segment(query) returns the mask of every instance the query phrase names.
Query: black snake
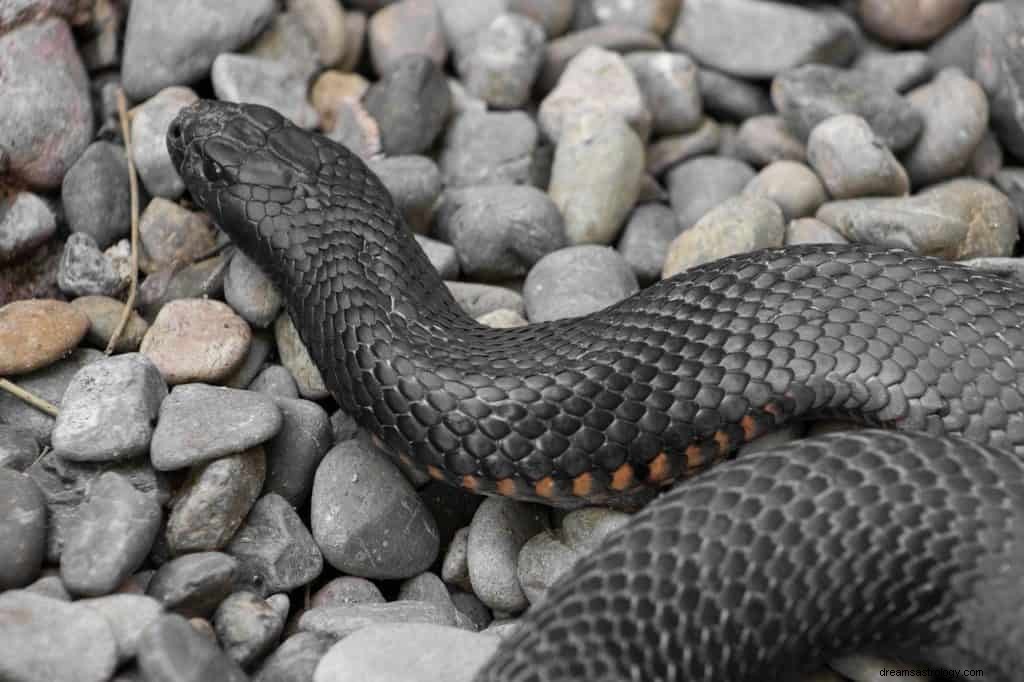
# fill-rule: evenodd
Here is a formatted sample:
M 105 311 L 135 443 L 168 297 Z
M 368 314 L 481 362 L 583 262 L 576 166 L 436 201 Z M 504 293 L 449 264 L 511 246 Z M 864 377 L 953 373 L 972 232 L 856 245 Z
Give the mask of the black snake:
M 298 129 L 269 108 L 203 101 L 182 111 L 168 130 L 168 149 L 192 196 L 284 292 L 289 312 L 333 395 L 345 409 L 401 456 L 439 478 L 469 490 L 565 506 L 636 499 L 676 480 L 702 474 L 660 497 L 559 583 L 481 674 L 481 680 L 764 680 L 854 650 L 904 651 L 937 664 L 984 669 L 987 679 L 1013 679 L 1024 667 L 1024 471 L 1024 288 L 1008 279 L 906 252 L 861 246 L 808 246 L 760 251 L 699 266 L 593 315 L 507 330 L 485 328 L 464 314 L 409 232 L 386 189 L 355 155 L 324 137 Z M 744 443 L 789 421 L 827 414 L 911 432 L 869 431 L 810 440 L 716 465 Z

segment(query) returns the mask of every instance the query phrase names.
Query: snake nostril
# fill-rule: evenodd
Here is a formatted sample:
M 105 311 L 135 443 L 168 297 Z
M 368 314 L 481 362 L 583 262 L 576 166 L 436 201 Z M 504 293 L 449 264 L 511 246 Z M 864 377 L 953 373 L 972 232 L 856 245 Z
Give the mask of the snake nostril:
M 173 120 L 168 129 L 168 134 L 169 138 L 175 141 L 180 141 L 182 132 L 181 125 L 179 121 Z

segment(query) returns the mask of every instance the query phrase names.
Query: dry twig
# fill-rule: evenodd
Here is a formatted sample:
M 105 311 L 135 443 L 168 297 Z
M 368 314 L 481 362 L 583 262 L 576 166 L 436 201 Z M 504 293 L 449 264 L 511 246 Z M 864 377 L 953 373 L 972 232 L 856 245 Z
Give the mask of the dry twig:
M 0 377 L 0 389 L 5 391 L 34 407 L 54 417 L 58 415 L 58 408 L 51 403 L 35 395 L 6 379 Z
M 106 354 L 111 354 L 120 338 L 133 310 L 137 294 L 139 269 L 139 214 L 138 183 L 131 150 L 131 140 L 126 98 L 123 89 L 119 88 L 117 92 L 117 104 L 128 165 L 131 203 L 131 276 L 128 296 L 120 319 L 105 349 Z

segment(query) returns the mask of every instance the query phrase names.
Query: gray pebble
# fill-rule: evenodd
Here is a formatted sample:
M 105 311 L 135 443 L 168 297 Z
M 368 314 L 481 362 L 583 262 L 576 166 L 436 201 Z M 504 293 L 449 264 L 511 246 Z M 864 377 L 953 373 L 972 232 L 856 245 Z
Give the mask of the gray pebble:
M 447 0 L 437 4 L 441 14 L 444 30 L 451 48 L 457 55 L 459 51 L 467 49 L 472 44 L 472 40 L 477 33 L 485 28 L 506 9 L 506 0 Z
M 458 614 L 447 588 L 440 578 L 435 573 L 425 572 L 403 581 L 399 589 L 397 601 L 418 601 L 431 603 L 446 609 L 452 609 L 452 618 L 458 620 Z
M 698 85 L 705 112 L 712 116 L 733 120 L 742 120 L 755 116 L 771 113 L 774 108 L 765 89 L 746 80 L 701 65 L 698 71 Z
M 527 114 L 521 111 L 506 112 L 469 112 L 459 115 L 448 128 L 440 161 L 442 175 L 446 188 L 494 184 L 530 184 L 534 176 L 534 155 L 538 145 L 539 133 L 537 126 Z
M 56 230 L 56 216 L 48 204 L 37 195 L 26 191 L 4 193 L 0 198 L 0 264 L 13 262 L 30 254 L 52 237 Z
M 69 460 L 100 462 L 122 460 L 144 454 L 148 449 L 161 403 L 168 393 L 167 386 L 158 369 L 147 357 L 136 352 L 101 359 L 84 367 L 77 372 L 65 391 L 52 435 L 52 443 L 57 455 Z
M 562 538 L 566 545 L 575 552 L 582 556 L 592 554 L 608 535 L 623 527 L 629 522 L 631 515 L 624 512 L 606 508 L 596 507 L 586 507 L 569 512 L 563 519 L 561 526 Z
M 303 24 L 303 16 L 299 14 L 304 5 L 299 3 L 291 3 L 291 7 L 273 17 L 265 30 L 252 42 L 247 45 L 242 52 L 247 55 L 276 61 L 285 65 L 295 76 L 295 80 L 306 82 L 315 73 L 320 62 L 316 42 L 310 32 Z
M 390 4 L 373 13 L 367 27 L 369 51 L 375 72 L 382 76 L 390 71 L 400 58 L 409 55 L 421 55 L 429 58 L 442 68 L 448 55 L 448 45 L 441 19 L 439 4 L 433 0 L 402 0 Z
M 307 610 L 299 619 L 297 627 L 301 630 L 342 639 L 363 628 L 373 625 L 388 623 L 420 623 L 450 626 L 456 625 L 454 605 L 443 607 L 433 603 L 421 601 L 394 601 L 380 604 L 366 603 L 314 608 Z
M 802 218 L 789 222 L 786 228 L 785 245 L 813 244 L 845 244 L 849 241 L 831 226 L 815 218 Z
M 46 540 L 46 501 L 36 483 L 28 476 L 12 469 L 0 467 L 0 591 L 27 586 L 39 576 L 45 552 Z
M 445 281 L 446 285 L 462 309 L 470 316 L 475 318 L 500 309 L 506 309 L 511 310 L 521 315 L 525 315 L 525 305 L 522 295 L 506 287 L 468 282 L 459 282 Z
M 407 155 L 372 159 L 368 164 L 370 169 L 377 175 L 394 199 L 397 206 L 413 230 L 422 233 L 427 231 L 435 202 L 441 194 L 442 186 L 441 172 L 433 160 L 425 156 Z
M 1002 168 L 1004 161 L 1003 149 L 994 133 L 989 129 L 985 133 L 981 141 L 975 149 L 965 170 L 969 174 L 977 178 L 991 181 Z
M 667 176 L 671 203 L 678 219 L 681 231 L 689 229 L 709 210 L 728 198 L 739 195 L 746 186 L 755 176 L 753 169 L 747 164 L 738 160 L 714 156 L 704 156 L 687 161 L 672 169 Z
M 530 18 L 519 14 L 501 14 L 472 38 L 465 47 L 457 53 L 456 68 L 468 92 L 494 107 L 500 109 L 521 108 L 527 103 L 544 58 L 543 48 L 545 41 L 544 29 Z
M 267 394 L 279 398 L 298 398 L 299 394 L 297 384 L 289 371 L 281 365 L 271 364 L 263 368 L 248 386 L 248 390 Z
M 471 627 L 464 628 L 476 631 L 480 631 L 486 628 L 493 619 L 490 609 L 475 595 L 470 592 L 457 590 L 451 593 L 451 600 L 460 614 L 465 618 L 461 619 Z
M 147 276 L 139 287 L 138 304 L 144 316 L 149 319 L 155 318 L 166 304 L 177 300 L 189 298 L 216 298 L 222 295 L 223 284 L 229 261 L 221 254 L 212 257 L 176 270 L 174 266 L 163 265 L 161 270 Z
M 228 595 L 218 607 L 213 617 L 213 624 L 220 645 L 228 656 L 242 666 L 247 667 L 267 654 L 273 647 L 284 628 L 284 618 L 269 605 L 265 600 L 250 592 L 240 591 Z
M 128 234 L 130 225 L 130 203 L 127 160 L 123 148 L 105 141 L 97 141 L 90 145 L 75 162 L 63 178 L 61 193 L 65 218 L 71 231 L 86 233 L 93 237 L 102 250 Z
M 557 37 L 564 33 L 569 27 L 574 10 L 574 0 L 508 0 L 508 10 L 530 17 L 540 24 L 549 38 Z
M 803 162 L 806 157 L 805 145 L 790 131 L 781 116 L 773 115 L 762 115 L 746 119 L 739 127 L 735 136 L 733 153 L 736 157 L 759 167 L 781 160 L 787 160 Z
M 332 580 L 319 589 L 313 596 L 310 602 L 310 608 L 337 606 L 342 606 L 352 604 L 369 603 L 374 604 L 387 602 L 379 589 L 373 582 L 366 579 L 353 576 L 342 576 Z
M 234 102 L 249 102 L 272 107 L 301 128 L 312 129 L 318 122 L 318 115 L 306 98 L 308 74 L 297 73 L 293 66 L 286 62 L 248 55 L 222 53 L 216 57 L 212 65 L 210 76 L 214 91 L 219 100 Z
M 346 573 L 369 578 L 406 578 L 424 571 L 436 558 L 439 546 L 439 536 L 436 523 L 410 485 L 383 451 L 371 447 L 362 439 L 353 439 L 334 446 L 319 465 L 314 482 L 310 515 L 312 532 L 327 561 L 335 568 Z
M 1020 47 L 1024 40 L 1024 12 L 1016 3 L 984 3 L 976 6 L 968 23 L 974 28 L 977 38 L 973 74 L 988 95 L 992 127 L 1007 150 L 1018 158 L 1024 158 L 1024 122 L 1020 113 L 1024 107 L 1024 59 Z
M 682 0 L 583 0 L 577 9 L 573 24 L 578 26 L 581 21 L 588 23 L 592 19 L 595 23 L 632 26 L 650 31 L 658 35 L 663 35 L 670 29 L 682 4 Z
M 71 602 L 72 598 L 58 575 L 44 575 L 23 589 L 23 591 L 28 592 L 49 598 L 65 602 Z
M 151 597 L 138 594 L 112 594 L 105 596 L 78 600 L 76 604 L 96 611 L 106 619 L 111 628 L 117 644 L 118 661 L 122 664 L 135 658 L 138 650 L 138 642 L 141 631 L 165 612 L 161 603 Z
M 260 494 L 266 475 L 266 460 L 263 448 L 258 446 L 246 451 L 197 465 L 190 471 L 188 479 L 178 491 L 166 525 L 166 537 L 169 547 L 175 555 L 190 552 L 218 550 L 225 546 L 242 523 Z
M 225 300 L 239 315 L 253 326 L 261 328 L 268 327 L 276 318 L 283 304 L 283 298 L 271 281 L 256 264 L 240 250 L 234 253 L 224 281 L 224 292 Z
M 565 230 L 561 213 L 547 194 L 531 186 L 492 185 L 448 190 L 438 215 L 436 230 L 439 238 L 451 244 L 456 251 L 462 273 L 475 279 L 488 280 L 503 280 L 523 276 L 540 258 L 565 244 Z
M 632 295 L 639 290 L 638 281 L 629 263 L 613 248 L 594 245 L 584 245 L 564 248 L 547 255 L 530 270 L 524 285 L 524 297 L 528 318 L 532 323 L 585 315 L 602 309 Z
M 699 156 L 715 153 L 721 142 L 721 126 L 709 118 L 705 118 L 702 124 L 692 133 L 662 137 L 647 147 L 646 172 L 652 176 L 660 176 L 686 160 Z M 643 200 L 643 188 L 639 200 Z
M 702 123 L 703 109 L 696 64 L 685 54 L 666 52 L 649 52 L 643 51 L 630 53 L 625 59 L 627 64 L 632 70 L 652 117 L 652 132 L 657 135 L 669 135 L 689 132 Z
M 165 608 L 187 617 L 205 617 L 211 614 L 226 596 L 231 592 L 233 583 L 239 571 L 239 562 L 233 557 L 221 552 L 199 552 L 181 556 L 162 565 L 152 577 L 147 588 L 147 594 L 162 603 Z
M 297 632 L 289 637 L 263 661 L 253 675 L 252 682 L 311 682 L 314 678 L 315 669 L 320 660 L 335 642 L 334 638 L 310 632 Z
M 225 550 L 241 563 L 242 581 L 249 588 L 263 595 L 289 591 L 308 584 L 319 576 L 323 568 L 323 557 L 313 538 L 293 507 L 278 494 L 270 493 L 260 498 L 253 507 L 241 528 L 236 533 Z
M 179 267 L 183 264 L 192 263 L 207 255 L 217 247 L 217 232 L 205 212 L 191 211 L 172 201 L 157 197 L 148 203 L 139 220 L 139 237 L 146 254 L 156 267 L 167 265 Z
M 879 83 L 887 88 L 901 93 L 928 80 L 933 74 L 932 62 L 927 52 L 919 51 L 890 51 L 878 49 L 864 51 L 852 67 L 865 73 L 873 83 Z
M 519 583 L 530 604 L 538 604 L 548 589 L 562 576 L 568 572 L 577 561 L 578 555 L 550 531 L 544 531 L 535 535 L 526 542 L 519 553 L 517 563 L 517 575 Z
M 17 426 L 0 424 L 0 469 L 10 469 L 16 471 L 24 471 L 36 460 L 40 452 L 39 442 L 31 432 Z
M 449 114 L 451 103 L 451 95 L 441 69 L 429 58 L 419 55 L 408 55 L 397 60 L 389 71 L 377 82 L 372 85 L 364 97 L 363 104 L 379 125 L 383 149 L 388 155 L 417 154 L 428 149 L 441 130 Z
M 516 564 L 519 553 L 526 541 L 547 527 L 547 511 L 542 507 L 505 498 L 489 497 L 479 507 L 470 526 L 467 548 L 468 569 L 474 592 L 487 605 L 493 609 L 508 612 L 517 612 L 526 608 L 528 601 L 519 583 Z
M 195 629 L 189 621 L 177 614 L 167 614 L 150 624 L 140 635 L 138 645 L 138 665 L 146 682 L 205 682 L 215 680 L 219 682 L 247 682 L 248 678 L 239 666 L 218 647 L 216 641 L 208 638 Z
M 164 89 L 135 108 L 131 121 L 132 152 L 134 164 L 145 188 L 151 196 L 174 199 L 184 193 L 184 184 L 173 165 L 166 147 L 166 134 L 170 123 L 180 110 L 199 98 L 190 88 L 173 86 Z
M 671 208 L 659 203 L 640 204 L 632 211 L 617 247 L 623 258 L 629 263 L 641 284 L 649 284 L 660 278 L 662 265 L 670 243 L 680 232 L 679 223 L 674 212 Z
M 441 576 L 444 582 L 459 586 L 468 591 L 473 589 L 469 579 L 468 564 L 468 548 L 469 526 L 457 530 L 447 549 L 443 560 Z
M 83 605 L 67 603 L 22 590 L 12 590 L 0 594 L 0 620 L 3 624 L 3 635 L 0 639 L 0 679 L 13 682 L 105 682 L 113 676 L 117 660 L 117 643 L 108 621 L 100 613 Z
M 545 51 L 545 60 L 535 89 L 540 93 L 549 93 L 555 88 L 571 61 L 587 48 L 599 48 L 621 54 L 642 50 L 663 50 L 665 46 L 660 37 L 648 31 L 632 27 L 612 24 L 596 26 L 582 30 L 574 31 L 549 42 Z
M 827 195 L 822 182 L 812 170 L 802 163 L 791 161 L 777 161 L 764 167 L 744 188 L 743 195 L 761 197 L 775 202 L 781 209 L 785 220 L 813 215 L 819 206 L 826 201 Z
M 1024 168 L 1020 167 L 1007 167 L 1000 170 L 993 178 L 993 182 L 1008 198 L 1017 213 L 1018 217 L 1024 216 Z
M 856 115 L 846 114 L 827 118 L 815 127 L 808 140 L 808 163 L 815 169 L 833 198 L 841 199 L 875 195 L 903 195 L 909 191 L 909 179 L 905 170 L 889 149 L 877 136 L 865 120 Z M 813 210 L 799 216 L 786 216 L 790 218 L 811 214 Z
M 475 318 L 479 323 L 492 328 L 507 329 L 519 327 L 528 325 L 528 321 L 518 313 L 507 309 L 498 309 Z
M 195 383 L 175 386 L 161 406 L 159 420 L 151 442 L 151 459 L 156 468 L 164 471 L 182 468 L 242 451 L 266 441 L 278 433 L 283 423 L 281 413 L 271 397 L 259 393 Z
M 60 561 L 61 579 L 70 592 L 80 595 L 99 596 L 113 592 L 125 579 L 139 568 L 153 545 L 159 530 L 162 516 L 160 507 L 152 497 L 136 489 L 126 477 L 114 472 L 103 473 L 91 486 L 85 501 L 78 507 L 76 520 L 67 530 Z
M 314 363 L 299 335 L 288 313 L 283 311 L 275 322 L 274 330 L 276 345 L 282 365 L 287 368 L 296 382 L 300 395 L 304 398 L 311 400 L 319 400 L 330 395 L 324 383 L 321 373 Z
M 66 241 L 57 272 L 57 282 L 62 292 L 72 297 L 92 295 L 116 296 L 128 283 L 113 261 L 99 249 L 95 239 L 86 233 L 72 233 Z
M 241 365 L 223 382 L 228 388 L 248 388 L 263 367 L 273 348 L 273 344 L 267 332 L 263 330 L 258 330 L 252 334 L 249 346 Z
M 267 481 L 263 493 L 277 493 L 295 508 L 303 507 L 309 498 L 317 468 L 333 442 L 330 420 L 326 411 L 319 404 L 306 400 L 275 397 L 275 402 L 282 413 L 283 423 L 281 430 L 272 438 L 264 444 L 267 458 Z
M 440 276 L 444 279 L 457 279 L 460 274 L 460 267 L 458 254 L 455 248 L 449 244 L 420 234 L 414 235 L 416 241 Z
M 117 299 L 101 296 L 85 296 L 74 299 L 71 304 L 89 318 L 90 327 L 87 333 L 87 341 L 98 348 L 106 348 L 124 312 L 125 303 Z M 114 353 L 124 353 L 136 351 L 149 327 L 148 323 L 133 309 L 114 347 Z

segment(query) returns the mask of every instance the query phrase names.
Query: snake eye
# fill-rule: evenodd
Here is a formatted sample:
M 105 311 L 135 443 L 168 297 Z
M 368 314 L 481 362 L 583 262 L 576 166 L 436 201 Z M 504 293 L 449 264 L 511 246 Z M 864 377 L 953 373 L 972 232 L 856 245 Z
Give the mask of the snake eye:
M 206 157 L 203 162 L 203 173 L 207 180 L 212 181 L 219 181 L 227 178 L 227 171 L 221 164 L 214 160 Z

